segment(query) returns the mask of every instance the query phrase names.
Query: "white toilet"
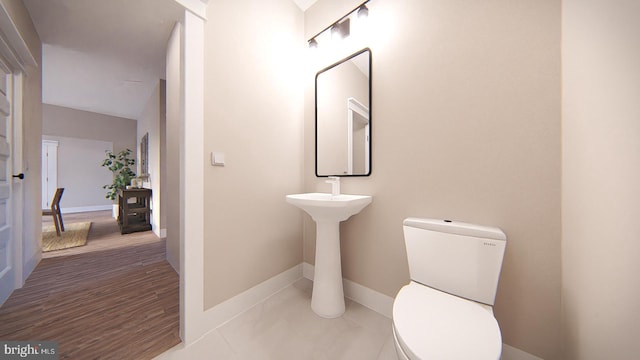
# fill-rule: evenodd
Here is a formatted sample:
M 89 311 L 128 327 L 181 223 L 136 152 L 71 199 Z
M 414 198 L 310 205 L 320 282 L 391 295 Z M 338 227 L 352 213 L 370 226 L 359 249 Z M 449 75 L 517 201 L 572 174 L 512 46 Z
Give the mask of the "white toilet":
M 409 218 L 403 221 L 403 226 L 411 281 L 398 292 L 393 305 L 393 330 L 398 357 L 403 360 L 430 359 L 444 360 L 453 359 L 467 360 L 500 359 L 502 347 L 501 331 L 492 311 L 506 244 L 506 236 L 500 229 L 444 220 Z

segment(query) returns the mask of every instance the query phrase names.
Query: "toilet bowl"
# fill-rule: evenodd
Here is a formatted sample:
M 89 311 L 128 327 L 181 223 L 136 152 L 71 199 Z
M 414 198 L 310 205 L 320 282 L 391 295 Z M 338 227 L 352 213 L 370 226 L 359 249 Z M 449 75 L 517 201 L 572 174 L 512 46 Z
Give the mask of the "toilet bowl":
M 398 358 L 403 360 L 432 359 L 444 360 L 449 359 L 500 359 L 502 344 L 500 328 L 493 314 L 493 306 L 507 238 L 502 231 L 495 228 L 441 220 L 409 218 L 403 223 L 411 280 L 397 293 L 393 306 L 393 332 Z

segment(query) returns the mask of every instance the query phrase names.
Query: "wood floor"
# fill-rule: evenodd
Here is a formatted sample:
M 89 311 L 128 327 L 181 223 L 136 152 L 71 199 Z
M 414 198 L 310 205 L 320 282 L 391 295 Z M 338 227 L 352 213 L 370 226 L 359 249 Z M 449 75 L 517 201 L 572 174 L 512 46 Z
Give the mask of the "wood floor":
M 151 231 L 121 235 L 110 211 L 63 215 L 65 223 L 93 221 L 86 246 L 45 253 L 42 260 L 27 280 L 23 288 L 16 290 L 0 309 L 0 340 L 38 340 L 59 342 L 59 359 L 151 359 L 179 343 L 179 277 L 165 259 L 165 241 L 158 239 Z M 50 218 L 43 218 L 43 223 L 52 222 Z

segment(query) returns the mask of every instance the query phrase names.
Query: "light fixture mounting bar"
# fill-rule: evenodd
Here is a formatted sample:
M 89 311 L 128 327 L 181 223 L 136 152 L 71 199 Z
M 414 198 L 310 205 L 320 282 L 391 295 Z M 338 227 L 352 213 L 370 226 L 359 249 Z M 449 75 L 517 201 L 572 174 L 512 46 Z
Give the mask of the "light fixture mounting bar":
M 348 12 L 343 16 L 339 19 L 328 26 L 313 36 L 308 40 L 308 42 L 314 39 L 320 35 L 321 34 L 328 30 L 332 27 L 338 24 L 346 18 L 356 11 L 361 7 L 369 2 L 371 0 L 366 0 L 350 11 Z

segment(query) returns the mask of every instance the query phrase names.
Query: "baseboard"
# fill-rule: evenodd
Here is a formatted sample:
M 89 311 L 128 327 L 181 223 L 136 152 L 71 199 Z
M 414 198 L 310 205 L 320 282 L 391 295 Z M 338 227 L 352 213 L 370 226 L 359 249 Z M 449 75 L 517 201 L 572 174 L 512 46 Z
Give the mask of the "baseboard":
M 347 279 L 343 279 L 343 286 L 345 297 L 346 297 L 388 318 L 392 318 L 393 298 L 361 285 Z M 308 279 L 313 280 L 314 266 L 305 262 L 303 265 L 303 276 Z
M 209 332 L 214 330 L 225 323 L 269 297 L 302 277 L 302 266 L 299 264 L 247 290 L 209 309 L 204 311 L 199 328 L 207 328 L 208 330 L 201 338 L 205 336 Z
M 22 276 L 23 284 L 19 284 L 19 287 L 22 287 L 27 279 L 39 263 L 42 257 L 42 252 L 38 247 L 38 249 L 33 255 L 30 259 L 29 259 L 23 263 L 23 272 Z
M 167 250 L 166 253 L 166 259 L 167 261 L 176 272 L 178 274 L 180 273 L 179 268 L 180 268 L 178 259 L 172 256 L 170 256 L 170 254 Z
M 161 238 L 166 238 L 166 229 L 160 229 L 152 224 L 152 230 L 157 237 L 163 239 Z
M 343 288 L 346 297 L 358 303 L 371 309 L 388 318 L 392 318 L 393 298 L 361 285 L 347 279 L 343 279 Z M 501 360 L 544 360 L 540 358 L 521 350 L 503 343 L 503 350 Z M 314 266 L 305 262 L 302 264 L 303 272 L 303 276 L 308 279 L 313 280 L 314 274 Z
M 503 343 L 503 348 L 502 353 L 501 360 L 543 360 L 543 359 L 531 354 Z
M 101 211 L 108 210 L 112 210 L 113 206 L 111 205 L 95 205 L 95 206 L 73 207 L 71 207 L 61 208 L 61 212 L 64 214 L 77 213 L 84 212 Z

